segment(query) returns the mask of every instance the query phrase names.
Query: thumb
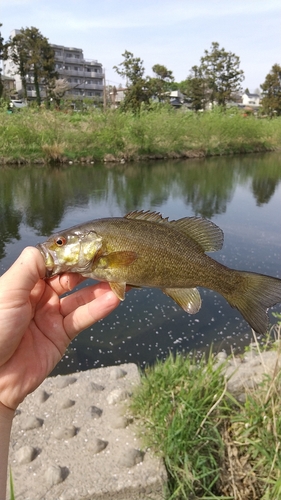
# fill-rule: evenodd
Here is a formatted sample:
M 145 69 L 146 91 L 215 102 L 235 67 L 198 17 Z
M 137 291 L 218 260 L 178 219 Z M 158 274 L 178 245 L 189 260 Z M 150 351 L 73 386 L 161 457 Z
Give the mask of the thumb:
M 26 247 L 11 267 L 1 276 L 1 281 L 3 293 L 8 291 L 12 292 L 14 290 L 26 290 L 28 293 L 32 290 L 39 279 L 45 277 L 45 266 L 43 258 L 39 250 L 34 247 Z

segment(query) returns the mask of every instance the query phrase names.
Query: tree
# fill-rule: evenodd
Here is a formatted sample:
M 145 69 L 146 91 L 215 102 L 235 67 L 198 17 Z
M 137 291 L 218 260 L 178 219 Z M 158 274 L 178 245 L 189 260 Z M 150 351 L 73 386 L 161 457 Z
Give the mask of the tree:
M 124 57 L 124 61 L 117 66 L 112 67 L 122 78 L 126 78 L 126 85 L 128 86 L 136 84 L 139 80 L 143 79 L 145 69 L 144 69 L 143 65 L 143 61 L 139 58 L 134 57 L 133 53 L 130 52 L 126 50 L 121 56 Z
M 203 110 L 205 109 L 206 102 L 207 98 L 206 93 L 206 81 L 202 73 L 202 68 L 195 65 L 191 69 L 190 74 L 186 81 L 186 88 L 185 92 L 186 96 L 190 99 L 191 103 L 191 108 L 196 111 Z
M 54 52 L 48 41 L 48 39 L 43 36 L 37 28 L 31 27 L 32 28 L 21 29 L 19 33 L 9 40 L 9 55 L 13 62 L 19 70 L 17 71 L 21 78 L 24 98 L 27 98 L 27 81 L 30 77 L 35 87 L 36 99 L 39 106 L 41 102 L 40 84 L 46 84 L 58 75 L 55 73 Z
M 139 111 L 142 103 L 149 103 L 150 91 L 147 83 L 147 79 L 144 78 L 144 70 L 143 61 L 139 58 L 137 58 L 130 52 L 126 50 L 122 55 L 124 57 L 124 61 L 117 66 L 112 67 L 122 78 L 126 78 L 126 87 L 127 87 L 124 100 L 122 104 L 122 109 L 137 112 Z
M 4 43 L 3 44 L 4 40 L 3 37 L 1 35 L 1 31 L 0 33 L 0 60 L 2 60 L 3 59 Z M 1 75 L 2 71 L 2 69 L 0 66 L 0 98 L 2 97 L 3 93 L 3 84 Z M 1 29 L 2 25 L 0 22 L 0 27 Z
M 65 96 L 66 92 L 71 88 L 68 81 L 64 78 L 60 79 L 52 78 L 54 79 L 50 79 L 46 88 L 48 99 L 48 105 L 52 99 L 53 100 L 57 108 L 60 108 L 61 99 Z
M 211 51 L 209 52 L 205 49 L 205 54 L 201 59 L 200 69 L 208 87 L 209 95 L 209 99 L 212 104 L 216 103 L 223 106 L 230 100 L 232 94 L 238 92 L 241 88 L 241 83 L 244 79 L 244 71 L 239 69 L 240 63 L 239 57 L 230 52 L 226 52 L 224 48 L 220 48 L 218 42 L 212 42 Z
M 262 91 L 262 106 L 266 113 L 267 113 L 272 117 L 274 113 L 279 116 L 281 115 L 281 66 L 277 64 L 274 64 L 271 70 L 266 77 L 265 82 L 261 85 Z
M 151 95 L 158 98 L 159 102 L 164 101 L 169 99 L 169 92 L 171 89 L 171 84 L 174 80 L 173 76 L 172 71 L 168 70 L 165 66 L 159 64 L 155 64 L 152 68 L 153 72 L 157 76 L 148 78 L 148 82 L 150 90 Z

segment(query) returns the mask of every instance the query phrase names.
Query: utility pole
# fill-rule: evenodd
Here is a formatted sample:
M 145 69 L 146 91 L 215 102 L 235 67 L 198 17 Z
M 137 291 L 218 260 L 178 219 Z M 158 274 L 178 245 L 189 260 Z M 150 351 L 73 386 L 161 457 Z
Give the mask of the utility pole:
M 103 108 L 105 112 L 106 109 L 106 84 L 105 71 L 104 69 L 103 85 Z

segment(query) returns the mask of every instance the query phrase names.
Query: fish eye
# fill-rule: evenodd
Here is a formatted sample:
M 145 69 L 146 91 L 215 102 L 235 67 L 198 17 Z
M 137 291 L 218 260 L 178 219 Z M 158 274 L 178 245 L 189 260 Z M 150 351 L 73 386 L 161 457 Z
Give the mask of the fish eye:
M 62 236 L 58 237 L 55 241 L 55 242 L 57 246 L 61 246 L 65 245 L 66 241 L 66 240 L 67 239 Z

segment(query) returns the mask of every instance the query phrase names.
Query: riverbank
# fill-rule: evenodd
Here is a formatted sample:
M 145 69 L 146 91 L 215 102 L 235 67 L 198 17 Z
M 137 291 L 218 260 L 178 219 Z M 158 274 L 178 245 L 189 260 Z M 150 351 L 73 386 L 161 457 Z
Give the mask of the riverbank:
M 1 111 L 0 115 L 0 164 L 15 164 L 36 163 L 41 164 L 79 162 L 83 163 L 106 162 L 122 162 L 169 158 L 189 158 L 257 152 L 273 151 L 280 148 L 281 138 L 281 118 L 269 119 L 258 119 L 252 115 L 246 116 L 234 108 L 223 112 L 216 108 L 209 112 L 199 113 L 176 111 L 166 107 L 151 111 L 144 111 L 137 115 L 110 110 L 105 112 L 97 110 L 87 113 L 51 111 L 52 110 L 26 108 L 17 113 L 11 114 Z
M 168 359 L 163 363 L 157 364 L 147 372 L 134 396 L 131 407 L 139 422 L 143 442 L 164 459 L 168 474 L 169 500 L 200 499 L 264 500 L 281 498 L 280 474 L 281 466 L 280 441 L 281 435 L 281 351 L 279 326 L 276 330 L 278 341 L 268 350 L 261 351 L 256 339 L 241 357 L 233 356 L 229 357 L 223 352 L 206 360 L 180 356 Z
M 223 352 L 205 362 L 180 356 L 157 364 L 141 378 L 135 364 L 95 369 L 46 379 L 42 385 L 21 404 L 13 425 L 10 453 L 10 464 L 13 476 L 16 500 L 32 500 L 36 498 L 67 500 L 106 499 L 126 500 L 130 499 L 155 500 L 193 498 L 207 498 L 245 500 L 279 498 L 281 461 L 279 446 L 281 434 L 280 399 L 281 374 L 280 343 L 262 353 L 255 342 L 242 357 L 228 357 Z

